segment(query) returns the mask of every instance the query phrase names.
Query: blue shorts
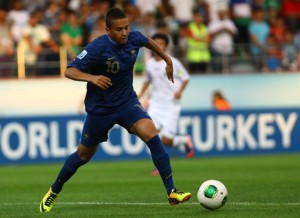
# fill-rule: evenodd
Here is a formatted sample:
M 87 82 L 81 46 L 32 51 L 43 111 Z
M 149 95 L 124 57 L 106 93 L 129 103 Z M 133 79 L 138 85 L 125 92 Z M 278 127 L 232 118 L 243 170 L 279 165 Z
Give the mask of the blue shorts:
M 85 120 L 81 137 L 81 144 L 88 147 L 97 145 L 102 142 L 107 141 L 108 137 L 108 133 L 111 128 L 116 124 L 120 125 L 129 131 L 133 124 L 139 120 L 144 118 L 151 119 L 149 115 L 146 111 L 141 104 L 138 99 L 134 99 L 134 100 L 110 114 L 102 115 L 97 115 L 87 114 Z

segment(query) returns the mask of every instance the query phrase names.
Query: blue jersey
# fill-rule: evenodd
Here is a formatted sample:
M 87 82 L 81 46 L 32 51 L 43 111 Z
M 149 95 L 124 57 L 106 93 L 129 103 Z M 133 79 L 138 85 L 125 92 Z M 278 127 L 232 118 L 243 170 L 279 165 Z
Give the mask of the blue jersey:
M 133 99 L 137 97 L 133 87 L 133 69 L 139 49 L 148 43 L 148 38 L 143 35 L 139 32 L 130 32 L 127 41 L 124 45 L 120 45 L 111 40 L 107 34 L 99 37 L 87 45 L 81 53 L 76 57 L 74 61 L 69 64 L 68 67 L 74 67 L 83 72 L 95 75 L 103 75 L 111 79 L 112 83 L 112 86 L 105 90 L 103 90 L 91 83 L 87 83 L 87 90 L 85 102 L 86 111 L 91 114 L 106 114 L 116 110 Z

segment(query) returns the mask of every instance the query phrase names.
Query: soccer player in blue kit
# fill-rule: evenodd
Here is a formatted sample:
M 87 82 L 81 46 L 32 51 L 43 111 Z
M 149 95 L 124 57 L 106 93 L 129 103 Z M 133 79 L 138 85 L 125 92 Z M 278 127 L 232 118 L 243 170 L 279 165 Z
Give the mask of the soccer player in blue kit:
M 126 129 L 131 133 L 136 135 L 146 143 L 151 153 L 152 160 L 159 172 L 167 192 L 169 204 L 173 205 L 187 201 L 191 198 L 191 193 L 177 190 L 174 185 L 169 157 L 158 135 L 154 124 L 150 117 L 141 105 L 133 88 L 133 69 L 139 48 L 146 47 L 158 54 L 166 63 L 166 71 L 168 79 L 173 83 L 173 65 L 171 59 L 158 46 L 154 41 L 138 32 L 129 32 L 129 22 L 125 13 L 121 9 L 113 8 L 106 13 L 106 28 L 107 34 L 99 37 L 86 46 L 84 50 L 69 64 L 65 72 L 65 76 L 73 80 L 87 82 L 87 91 L 85 101 L 85 105 L 87 114 L 83 128 L 80 143 L 76 151 L 67 158 L 58 176 L 40 203 L 40 212 L 50 212 L 58 195 L 61 191 L 63 186 L 76 172 L 79 167 L 85 164 L 90 160 L 97 150 L 98 145 L 108 139 L 108 131 L 116 124 L 118 124 Z

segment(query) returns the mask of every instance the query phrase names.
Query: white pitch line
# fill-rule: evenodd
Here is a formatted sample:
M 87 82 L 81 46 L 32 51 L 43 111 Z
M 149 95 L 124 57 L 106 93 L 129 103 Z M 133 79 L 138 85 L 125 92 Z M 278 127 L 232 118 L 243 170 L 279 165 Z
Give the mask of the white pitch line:
M 120 205 L 143 206 L 164 205 L 168 205 L 168 203 L 159 203 L 147 202 L 149 203 L 143 202 L 57 202 L 54 204 L 63 205 Z M 266 203 L 262 202 L 227 202 L 226 204 L 230 205 L 251 206 L 300 206 L 300 202 L 290 202 L 280 203 L 270 202 Z M 41 202 L 29 203 L 24 202 L 22 203 L 18 203 L 0 202 L 0 205 L 5 206 L 27 205 L 37 205 Z M 199 203 L 195 202 L 186 202 L 185 205 L 199 205 Z

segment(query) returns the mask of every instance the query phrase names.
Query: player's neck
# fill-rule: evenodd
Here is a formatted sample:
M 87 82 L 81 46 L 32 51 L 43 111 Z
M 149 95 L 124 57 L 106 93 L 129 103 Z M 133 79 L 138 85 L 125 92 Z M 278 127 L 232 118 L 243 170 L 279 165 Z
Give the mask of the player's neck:
M 113 40 L 109 35 L 110 34 L 107 34 L 109 41 L 111 41 L 113 45 L 120 46 L 124 45 L 122 44 L 120 44 Z

